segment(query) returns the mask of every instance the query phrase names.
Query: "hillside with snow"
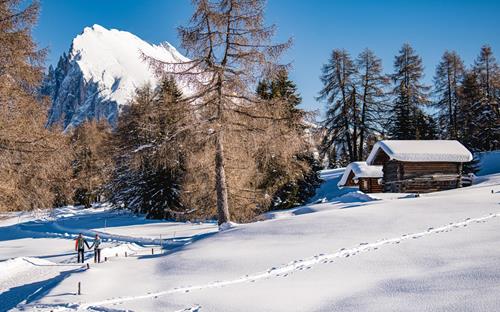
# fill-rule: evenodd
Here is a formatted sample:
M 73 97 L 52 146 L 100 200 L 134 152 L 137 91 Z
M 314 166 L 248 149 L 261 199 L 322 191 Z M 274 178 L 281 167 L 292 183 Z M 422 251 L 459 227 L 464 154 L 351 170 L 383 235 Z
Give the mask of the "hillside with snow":
M 215 222 L 185 223 L 148 220 L 104 205 L 88 209 L 68 207 L 32 214 L 7 214 L 0 217 L 0 310 L 25 311 L 332 311 L 495 311 L 500 304 L 500 271 L 498 264 L 500 257 L 500 173 L 479 176 L 471 187 L 419 195 L 386 193 L 364 194 L 354 190 L 337 188 L 343 169 L 323 171 L 324 182 L 311 204 L 287 210 L 267 213 L 254 223 L 236 225 L 220 232 Z M 89 266 L 76 264 L 73 240 L 80 231 L 91 243 L 93 234 L 99 233 L 104 241 L 103 257 L 108 257 L 105 263 L 93 264 L 91 251 L 86 255 Z M 481 169 L 491 173 L 499 159 L 493 160 L 499 153 L 490 153 Z M 78 282 L 81 286 L 81 295 L 77 294 Z
M 56 68 L 50 68 L 42 88 L 42 93 L 49 96 L 53 100 L 49 113 L 49 124 L 62 121 L 64 126 L 76 125 L 89 118 L 106 118 L 112 123 L 116 122 L 121 109 L 131 98 L 136 88 L 149 83 L 153 85 L 157 84 L 157 79 L 147 61 L 142 58 L 142 54 L 167 62 L 179 62 L 187 59 L 168 43 L 160 45 L 153 45 L 128 32 L 114 29 L 107 29 L 97 24 L 84 29 L 72 42 L 68 55 L 62 55 Z

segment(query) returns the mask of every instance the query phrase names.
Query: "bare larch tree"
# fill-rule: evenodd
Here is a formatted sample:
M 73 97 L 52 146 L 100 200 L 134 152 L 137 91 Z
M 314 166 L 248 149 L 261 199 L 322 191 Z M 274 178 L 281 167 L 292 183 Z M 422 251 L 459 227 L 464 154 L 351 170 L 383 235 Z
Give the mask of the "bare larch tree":
M 31 30 L 38 17 L 39 1 L 3 0 L 0 4 L 0 210 L 26 210 L 40 208 L 46 208 L 65 203 L 69 195 L 67 185 L 70 172 L 69 152 L 67 139 L 58 131 L 46 128 L 46 102 L 37 97 L 37 89 L 41 80 L 45 50 L 38 49 L 31 35 Z
M 197 125 L 191 125 L 209 139 L 214 161 L 216 201 L 218 223 L 222 224 L 230 221 L 230 207 L 228 184 L 228 162 L 233 161 L 232 167 L 239 166 L 234 157 L 228 157 L 229 154 L 235 155 L 237 150 L 251 143 L 242 139 L 239 133 L 252 130 L 252 120 L 273 118 L 260 113 L 257 108 L 259 100 L 254 92 L 257 81 L 264 76 L 269 76 L 278 69 L 282 67 L 276 63 L 280 55 L 290 44 L 290 40 L 282 44 L 271 44 L 270 40 L 275 31 L 275 26 L 264 26 L 264 0 L 221 0 L 217 1 L 201 0 L 193 0 L 195 9 L 189 24 L 178 29 L 182 44 L 190 60 L 173 63 L 168 63 L 158 59 L 146 57 L 161 76 L 167 74 L 185 82 L 193 93 L 185 97 L 186 105 L 190 105 L 197 115 Z

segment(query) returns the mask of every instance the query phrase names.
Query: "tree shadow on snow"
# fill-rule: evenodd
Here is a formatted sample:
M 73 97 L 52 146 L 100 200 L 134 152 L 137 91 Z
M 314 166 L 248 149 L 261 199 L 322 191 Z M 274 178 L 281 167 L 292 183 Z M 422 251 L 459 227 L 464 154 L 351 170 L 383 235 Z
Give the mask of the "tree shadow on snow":
M 28 238 L 62 238 L 73 239 L 74 235 L 80 232 L 86 233 L 94 229 L 138 225 L 151 224 L 165 222 L 160 220 L 150 220 L 127 213 L 128 212 L 120 213 L 106 211 L 83 214 L 78 214 L 60 217 L 54 219 L 26 221 L 8 226 L 0 227 L 0 241 L 4 241 Z
M 0 294 L 0 311 L 7 311 L 14 308 L 19 304 L 25 301 L 26 304 L 29 304 L 41 298 L 45 295 L 52 289 L 56 286 L 72 273 L 79 272 L 83 271 L 84 269 L 79 268 L 72 270 L 64 271 L 55 277 L 45 280 L 19 286 L 11 288 L 4 292 Z
M 200 241 L 211 237 L 220 232 L 211 232 L 207 233 L 199 234 L 187 237 L 181 237 L 177 238 L 173 241 L 166 240 L 162 247 L 163 247 L 163 251 L 161 254 L 141 255 L 138 256 L 138 259 L 151 259 L 171 255 L 198 241 Z

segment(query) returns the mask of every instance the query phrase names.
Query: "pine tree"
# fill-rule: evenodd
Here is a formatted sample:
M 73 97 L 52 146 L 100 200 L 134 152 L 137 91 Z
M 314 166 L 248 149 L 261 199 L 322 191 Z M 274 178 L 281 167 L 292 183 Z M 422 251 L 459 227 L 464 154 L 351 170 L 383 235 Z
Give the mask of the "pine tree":
M 459 95 L 460 85 L 464 79 L 465 69 L 464 65 L 459 55 L 454 51 L 446 51 L 443 55 L 441 60 L 436 69 L 436 73 L 434 79 L 434 92 L 437 96 L 437 101 L 433 104 L 438 110 L 438 119 L 442 129 L 441 136 L 447 139 L 457 139 L 459 128 L 457 120 L 458 111 L 460 107 L 460 93 Z
M 355 83 L 356 67 L 347 51 L 335 49 L 332 53 L 330 58 L 327 64 L 323 65 L 322 69 L 321 80 L 323 84 L 323 88 L 320 92 L 318 99 L 326 101 L 328 106 L 326 120 L 323 122 L 327 132 L 322 143 L 323 154 L 334 147 L 338 157 L 342 157 L 349 162 L 354 161 L 358 158 L 356 139 L 357 135 L 356 126 L 358 122 L 356 118 L 357 113 Z
M 423 69 L 422 60 L 409 44 L 404 44 L 395 59 L 394 66 L 395 70 L 391 77 L 394 85 L 392 93 L 393 97 L 393 108 L 392 125 L 390 131 L 391 138 L 404 140 L 421 139 L 421 130 L 417 124 L 417 117 L 422 111 L 422 107 L 429 104 L 428 93 L 429 87 L 421 83 L 423 76 Z
M 206 142 L 200 142 L 200 151 L 205 152 L 199 155 L 198 161 L 206 165 L 196 167 L 213 168 L 213 173 L 197 172 L 206 179 L 192 184 L 204 188 L 194 194 L 198 195 L 206 190 L 213 191 L 212 187 L 202 183 L 214 183 L 218 224 L 230 221 L 231 217 L 243 220 L 253 217 L 255 204 L 259 195 L 247 177 L 251 174 L 253 147 L 263 143 L 259 132 L 266 120 L 276 119 L 266 114 L 259 105 L 254 91 L 257 81 L 262 75 L 269 76 L 281 67 L 275 63 L 280 54 L 289 46 L 290 42 L 276 45 L 271 44 L 270 40 L 274 32 L 274 26 L 264 26 L 264 0 L 222 0 L 218 1 L 194 0 L 195 11 L 188 26 L 179 28 L 182 45 L 191 61 L 168 63 L 152 58 L 147 58 L 159 72 L 166 72 L 189 83 L 194 93 L 185 100 L 191 106 L 198 118 L 192 127 L 198 136 L 202 135 Z M 204 196 L 202 205 L 208 210 L 212 201 Z M 198 203 L 200 203 L 199 196 L 193 196 Z M 212 156 L 213 162 L 205 159 Z
M 45 129 L 47 102 L 37 96 L 37 92 L 41 81 L 45 51 L 38 49 L 31 35 L 31 30 L 36 21 L 39 10 L 39 2 L 23 2 L 16 0 L 0 1 L 0 210 L 25 210 L 50 207 L 67 202 L 70 196 L 67 183 L 70 179 L 70 152 L 67 139 L 58 129 Z
M 288 115 L 286 119 L 292 129 L 298 131 L 303 130 L 303 121 L 306 116 L 306 112 L 297 106 L 303 101 L 299 93 L 298 93 L 296 84 L 289 79 L 287 70 L 280 70 L 272 80 L 270 87 L 270 97 L 267 99 L 281 99 L 284 106 L 284 108 Z
M 115 153 L 116 165 L 113 179 L 107 188 L 112 195 L 110 200 L 118 205 L 122 205 L 139 213 L 146 213 L 148 218 L 161 218 L 186 219 L 185 212 L 183 208 L 180 193 L 184 176 L 184 164 L 186 152 L 185 146 L 179 143 L 178 139 L 189 134 L 182 131 L 186 110 L 181 103 L 181 93 L 172 79 L 164 78 L 159 87 L 154 90 L 148 85 L 138 89 L 134 99 L 122 114 L 116 130 L 115 141 L 116 149 Z
M 476 72 L 472 71 L 465 72 L 465 74 L 463 82 L 460 89 L 461 98 L 458 104 L 460 104 L 457 115 L 457 122 L 460 126 L 458 129 L 458 139 L 469 149 L 473 152 L 476 152 L 481 150 L 480 126 L 477 121 L 480 110 L 482 97 L 480 87 L 479 80 Z
M 483 46 L 472 70 L 476 73 L 480 89 L 480 100 L 477 104 L 477 116 L 476 123 L 480 130 L 478 134 L 481 138 L 481 143 L 478 147 L 482 150 L 494 150 L 500 148 L 500 115 L 498 93 L 498 88 L 500 88 L 496 83 L 500 74 L 500 70 L 490 46 Z
M 366 49 L 357 57 L 356 62 L 352 61 L 348 53 L 344 50 L 334 50 L 328 63 L 323 66 L 321 79 L 324 86 L 318 99 L 324 99 L 328 104 L 327 118 L 325 124 L 327 132 L 321 145 L 323 154 L 328 154 L 335 157 L 332 161 L 337 162 L 341 165 L 345 165 L 349 162 L 363 159 L 368 152 L 367 139 L 383 132 L 383 126 L 387 121 L 387 112 L 388 108 L 385 89 L 389 82 L 388 78 L 383 74 L 381 61 L 371 50 Z
M 389 83 L 389 79 L 382 71 L 382 62 L 371 50 L 365 49 L 357 58 L 356 63 L 358 75 L 357 82 L 359 86 L 359 101 L 361 105 L 359 123 L 359 147 L 358 160 L 365 159 L 370 149 L 368 145 L 368 138 L 383 131 L 383 127 L 384 123 L 387 119 L 387 114 L 388 104 L 386 101 L 387 96 L 385 90 Z
M 458 129 L 458 140 L 468 148 L 473 153 L 474 157 L 472 161 L 464 164 L 463 167 L 463 174 L 474 173 L 479 171 L 480 161 L 478 155 L 481 150 L 480 146 L 482 143 L 479 135 L 480 131 L 477 121 L 481 101 L 481 97 L 479 81 L 477 74 L 473 71 L 466 71 L 464 77 L 459 93 L 460 95 L 459 108 L 457 114 L 457 122 L 460 126 Z
M 274 101 L 272 105 L 282 105 L 287 123 L 277 127 L 273 124 L 273 128 L 280 128 L 281 133 L 273 140 L 270 157 L 258 157 L 259 163 L 257 167 L 262 173 L 259 177 L 259 188 L 271 198 L 268 205 L 261 210 L 265 211 L 272 209 L 285 209 L 305 204 L 310 197 L 314 195 L 316 189 L 320 183 L 318 172 L 320 167 L 318 161 L 314 156 L 309 142 L 310 134 L 305 122 L 307 113 L 298 107 L 302 100 L 295 84 L 290 80 L 286 71 L 280 71 L 274 79 L 260 81 L 257 88 L 257 94 L 264 100 Z M 277 147 L 275 143 L 289 145 L 288 139 L 285 143 L 280 140 L 284 135 L 290 135 L 299 140 L 304 149 L 298 149 L 296 154 L 290 154 L 280 153 L 280 151 L 289 150 L 282 147 Z M 267 151 L 269 146 L 262 147 L 262 151 Z
M 423 111 L 419 110 L 415 119 L 415 124 L 420 134 L 420 139 L 425 140 L 434 140 L 438 139 L 438 126 L 436 121 L 433 117 L 429 115 L 424 113 Z

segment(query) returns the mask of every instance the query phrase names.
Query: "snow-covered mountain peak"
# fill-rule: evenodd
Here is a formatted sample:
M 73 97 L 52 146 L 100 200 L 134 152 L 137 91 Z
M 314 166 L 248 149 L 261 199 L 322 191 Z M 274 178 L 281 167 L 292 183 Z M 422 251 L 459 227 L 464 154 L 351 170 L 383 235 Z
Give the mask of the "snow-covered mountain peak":
M 88 26 L 84 27 L 84 29 L 82 33 L 89 32 L 87 33 L 96 32 L 105 32 L 109 30 L 98 24 L 93 24 L 92 26 Z
M 149 82 L 154 84 L 156 80 L 147 61 L 143 59 L 141 53 L 166 61 L 175 62 L 185 58 L 174 49 L 166 49 L 162 46 L 152 45 L 142 40 L 129 32 L 113 29 L 109 30 L 96 24 L 91 27 L 85 28 L 84 32 L 74 39 L 70 57 L 76 58 L 86 81 L 99 81 L 103 84 L 102 95 L 117 102 L 120 106 L 126 104 L 136 88 Z
M 128 32 L 114 29 L 108 29 L 95 23 L 92 27 L 85 27 L 82 33 L 73 40 L 68 56 L 59 63 L 55 73 L 49 73 L 47 81 L 49 86 L 48 95 L 52 96 L 53 103 L 49 118 L 51 123 L 64 119 L 64 127 L 70 124 L 76 125 L 89 118 L 100 118 L 104 117 L 114 123 L 122 106 L 127 104 L 137 88 L 147 83 L 154 85 L 158 82 L 148 62 L 144 60 L 143 55 L 150 56 L 166 62 L 178 62 L 188 60 L 167 42 L 161 45 L 153 45 Z

